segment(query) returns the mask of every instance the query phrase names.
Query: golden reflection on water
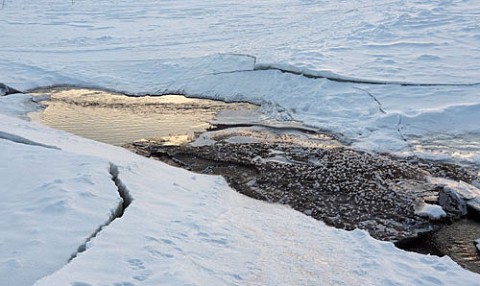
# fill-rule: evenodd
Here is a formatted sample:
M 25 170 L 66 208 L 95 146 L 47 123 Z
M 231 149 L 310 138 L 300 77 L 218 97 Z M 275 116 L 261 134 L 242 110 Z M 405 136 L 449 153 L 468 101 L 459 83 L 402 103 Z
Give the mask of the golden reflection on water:
M 144 138 L 154 138 L 159 139 L 167 137 L 178 142 L 192 138 L 196 132 L 204 132 L 208 127 L 216 112 L 221 110 L 256 109 L 255 105 L 244 103 L 227 103 L 211 100 L 188 98 L 178 95 L 131 97 L 110 92 L 88 89 L 55 88 L 44 90 L 40 90 L 30 93 L 34 95 L 50 95 L 50 100 L 41 102 L 46 106 L 43 112 L 31 114 L 29 118 L 54 128 L 63 130 L 77 135 L 106 143 L 120 146 Z

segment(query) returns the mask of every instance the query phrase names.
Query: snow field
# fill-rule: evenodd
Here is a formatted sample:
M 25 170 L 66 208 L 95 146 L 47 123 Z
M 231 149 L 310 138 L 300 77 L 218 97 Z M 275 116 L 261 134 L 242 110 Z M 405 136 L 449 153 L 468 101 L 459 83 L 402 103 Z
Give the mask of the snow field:
M 50 1 L 6 0 L 0 23 L 2 42 L 0 49 L 1 67 L 28 65 L 46 70 L 44 78 L 55 72 L 61 72 L 74 62 L 94 62 L 98 59 L 114 62 L 201 57 L 219 53 L 242 53 L 256 56 L 259 64 L 291 65 L 306 70 L 323 71 L 356 78 L 405 81 L 419 83 L 469 83 L 480 82 L 479 29 L 480 3 L 474 0 L 418 1 L 414 0 L 334 1 L 303 0 L 247 1 L 218 0 L 206 2 L 190 1 L 185 2 L 140 0 L 133 2 L 124 0 L 99 2 L 86 0 L 70 1 Z M 35 82 L 34 78 L 24 77 L 24 73 L 17 73 L 15 77 L 27 79 L 23 82 Z

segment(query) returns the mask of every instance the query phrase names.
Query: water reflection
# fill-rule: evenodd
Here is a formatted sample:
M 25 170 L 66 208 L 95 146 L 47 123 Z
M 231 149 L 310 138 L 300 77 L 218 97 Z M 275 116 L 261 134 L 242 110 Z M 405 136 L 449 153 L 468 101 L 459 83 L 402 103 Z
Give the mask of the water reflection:
M 154 97 L 147 96 L 143 97 L 130 97 L 110 92 L 86 89 L 55 88 L 44 90 L 37 90 L 31 94 L 38 96 L 48 94 L 51 100 L 41 102 L 47 107 L 42 112 L 30 114 L 32 120 L 37 121 L 54 128 L 64 130 L 77 135 L 110 144 L 119 146 L 143 138 L 167 139 L 186 140 L 193 137 L 195 132 L 204 132 L 209 126 L 209 122 L 219 110 L 256 109 L 255 105 L 244 103 L 227 103 L 211 100 L 187 98 L 183 96 L 173 95 Z

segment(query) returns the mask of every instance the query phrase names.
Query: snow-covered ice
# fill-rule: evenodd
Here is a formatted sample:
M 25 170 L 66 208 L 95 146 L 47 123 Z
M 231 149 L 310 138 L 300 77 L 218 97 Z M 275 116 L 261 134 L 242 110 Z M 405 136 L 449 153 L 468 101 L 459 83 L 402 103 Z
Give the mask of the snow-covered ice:
M 377 151 L 412 151 L 403 139 L 421 135 L 425 139 L 441 134 L 454 138 L 472 133 L 479 134 L 480 75 L 480 3 L 474 0 L 445 0 L 440 3 L 429 1 L 284 1 L 236 1 L 218 0 L 205 3 L 195 2 L 117 1 L 98 2 L 85 1 L 47 1 L 7 0 L 0 21 L 2 44 L 0 48 L 0 82 L 19 89 L 58 84 L 93 86 L 134 93 L 151 93 L 180 92 L 188 95 L 233 100 L 246 100 L 272 106 L 268 112 L 304 121 L 312 126 L 342 134 L 358 148 Z M 310 77 L 323 76 L 357 82 L 335 82 Z M 467 161 L 479 162 L 480 156 L 472 156 L 470 151 Z M 389 83 L 385 85 L 363 84 L 358 82 Z M 456 156 L 454 150 L 446 156 Z M 404 86 L 399 83 L 420 84 Z
M 0 193 L 1 197 L 0 222 L 0 285 L 31 285 L 38 279 L 61 268 L 94 231 L 108 221 L 121 202 L 115 185 L 109 173 L 109 162 L 103 159 L 75 154 L 41 146 L 17 143 L 4 139 L 0 139 Z
M 454 158 L 462 146 L 447 142 L 457 138 L 480 138 L 480 2 L 472 0 L 317 1 L 313 0 L 239 1 L 220 0 L 210 1 L 88 1 L 6 0 L 0 13 L 0 83 L 22 90 L 58 84 L 97 87 L 136 94 L 177 92 L 192 96 L 260 103 L 269 116 L 300 120 L 310 126 L 334 132 L 354 147 L 373 151 L 412 152 L 412 139 L 430 140 L 441 135 L 452 152 L 434 154 L 428 150 L 416 153 L 423 156 Z M 0 284 L 14 281 L 26 285 L 47 274 L 36 285 L 139 285 L 184 284 L 210 285 L 480 285 L 479 276 L 462 269 L 449 259 L 403 252 L 386 243 L 377 242 L 361 231 L 348 232 L 334 229 L 285 207 L 255 201 L 233 192 L 221 178 L 200 176 L 133 155 L 128 151 L 80 138 L 20 120 L 35 106 L 28 95 L 0 96 L 1 190 L 13 199 L 43 200 L 32 207 L 2 199 L 0 209 L 18 221 L 24 219 L 27 224 L 0 222 L 8 232 L 0 236 L 2 270 Z M 110 163 L 118 168 L 120 181 L 130 192 L 134 200 L 121 219 L 116 219 L 87 244 L 87 250 L 67 264 L 67 260 L 81 243 L 109 218 L 119 199 L 109 171 Z M 49 206 L 45 183 L 59 179 L 53 187 L 64 213 L 61 229 L 43 219 L 41 211 Z M 467 144 L 465 160 L 480 164 L 480 147 Z M 52 263 L 35 269 L 25 261 L 40 261 Z M 93 198 L 77 198 L 92 187 Z M 27 166 L 36 169 L 23 176 Z M 36 190 L 45 196 L 32 197 Z M 23 237 L 22 232 L 32 232 L 32 236 Z M 26 240 L 12 240 L 16 235 Z
M 441 185 L 457 193 L 461 198 L 465 200 L 468 206 L 479 214 L 480 214 L 480 189 L 475 186 L 462 181 L 454 181 L 442 178 L 438 178 L 430 177 L 429 180 L 431 183 Z
M 267 1 L 250 0 L 239 2 L 228 0 L 218 0 L 205 2 L 191 1 L 164 1 L 160 3 L 151 0 L 94 2 L 88 1 L 50 1 L 6 0 L 1 19 L 2 42 L 1 51 L 1 66 L 9 66 L 13 77 L 27 80 L 32 85 L 37 79 L 25 77 L 20 69 L 37 69 L 45 80 L 56 80 L 51 75 L 70 77 L 65 71 L 73 69 L 59 64 L 83 63 L 84 69 L 88 69 L 88 63 L 94 59 L 116 62 L 120 61 L 145 60 L 201 57 L 219 53 L 241 53 L 256 56 L 260 65 L 289 65 L 301 70 L 323 71 L 355 78 L 426 83 L 471 83 L 480 82 L 479 24 L 480 4 L 474 0 L 417 1 L 413 0 L 373 1 L 289 1 L 285 0 Z M 166 65 L 158 65 L 157 61 L 146 71 L 135 70 L 142 75 L 154 70 L 167 74 Z M 109 78 L 114 79 L 116 70 L 112 70 Z M 93 76 L 94 66 L 89 73 Z

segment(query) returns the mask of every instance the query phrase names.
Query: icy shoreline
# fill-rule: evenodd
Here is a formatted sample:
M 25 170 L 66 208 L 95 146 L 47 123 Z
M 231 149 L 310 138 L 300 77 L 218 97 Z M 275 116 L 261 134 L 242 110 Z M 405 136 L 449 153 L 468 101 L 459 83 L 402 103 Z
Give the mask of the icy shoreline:
M 186 283 L 201 285 L 216 283 L 227 285 L 264 285 L 270 283 L 278 285 L 307 284 L 359 284 L 380 285 L 400 283 L 427 285 L 461 283 L 465 285 L 475 285 L 479 275 L 464 270 L 447 257 L 426 256 L 399 250 L 391 244 L 377 241 L 364 232 L 357 230 L 350 232 L 335 229 L 282 206 L 262 203 L 245 197 L 228 188 L 224 180 L 218 177 L 196 175 L 147 159 L 139 157 L 125 150 L 81 138 L 0 114 L 0 131 L 27 139 L 42 145 L 55 146 L 61 154 L 92 156 L 111 162 L 118 166 L 118 176 L 129 190 L 133 201 L 122 218 L 114 221 L 86 245 L 86 250 L 53 274 L 38 281 L 35 285 L 98 285 L 107 283 L 143 283 L 147 285 Z M 22 106 L 30 98 L 20 95 L 12 95 L 0 99 L 5 105 Z M 83 224 L 67 224 L 50 234 L 66 239 L 65 235 Z M 28 280 L 23 263 L 9 265 L 18 268 L 24 277 Z M 60 249 L 68 258 L 75 249 Z M 48 160 L 42 160 L 43 167 L 50 167 L 52 162 Z M 31 211 L 30 216 L 41 218 L 40 214 Z M 0 277 L 15 279 L 10 273 Z M 68 198 L 76 191 L 63 193 Z M 107 174 L 107 178 L 111 183 L 111 175 Z
M 36 285 L 65 285 L 73 283 L 95 285 L 109 283 L 144 283 L 148 285 L 186 283 L 202 285 L 216 283 L 227 285 L 247 284 L 260 285 L 271 283 L 278 285 L 307 284 L 358 284 L 383 285 L 390 283 L 425 284 L 435 283 L 475 285 L 479 276 L 464 270 L 447 258 L 420 255 L 399 250 L 389 243 L 377 242 L 361 231 L 348 232 L 334 229 L 294 211 L 281 206 L 267 204 L 243 197 L 227 187 L 224 181 L 217 177 L 201 176 L 166 166 L 161 163 L 135 156 L 127 151 L 87 140 L 1 115 L 1 131 L 25 137 L 32 141 L 55 146 L 62 149 L 61 153 L 84 154 L 110 159 L 119 166 L 119 176 L 129 189 L 134 200 L 122 218 L 113 222 L 87 245 L 87 250 L 52 275 L 38 281 Z M 75 224 L 57 230 L 57 236 L 62 237 L 62 233 L 71 233 L 69 229 Z M 43 160 L 44 166 L 50 166 L 49 160 Z M 257 219 L 261 213 L 262 220 Z
M 260 104 L 273 116 L 296 119 L 319 129 L 328 130 L 352 139 L 353 147 L 371 151 L 407 153 L 462 160 L 479 165 L 479 148 L 463 142 L 466 152 L 458 152 L 456 143 L 437 152 L 416 150 L 411 139 L 429 139 L 445 133 L 447 143 L 453 137 L 479 136 L 480 85 L 469 85 L 479 81 L 479 1 L 445 0 L 440 4 L 429 1 L 286 1 L 162 1 L 141 0 L 137 1 L 53 1 L 7 0 L 0 12 L 0 82 L 21 90 L 37 87 L 63 84 L 98 87 L 131 93 L 155 94 L 174 92 L 229 101 L 246 101 Z M 20 120 L 34 106 L 28 95 L 0 96 L 0 130 L 2 137 L 17 138 L 16 143 L 0 139 L 1 170 L 12 168 L 13 176 L 1 175 L 2 191 L 12 194 L 27 192 L 24 199 L 45 199 L 35 209 L 15 200 L 8 204 L 8 215 L 23 216 L 29 221 L 43 218 L 53 206 L 47 196 L 58 190 L 56 211 L 63 211 L 64 216 L 53 215 L 54 219 L 65 219 L 61 227 L 42 219 L 42 227 L 55 227 L 48 235 L 61 239 L 62 245 L 53 245 L 50 237 L 34 239 L 45 234 L 41 228 L 27 224 L 9 223 L 0 234 L 0 258 L 1 284 L 19 281 L 17 275 L 31 284 L 42 276 L 58 271 L 38 281 L 36 285 L 150 285 L 173 284 L 213 285 L 404 285 L 478 285 L 479 275 L 464 270 L 447 258 L 406 253 L 387 243 L 380 243 L 361 231 L 347 232 L 333 229 L 284 207 L 257 202 L 236 194 L 220 178 L 201 176 L 144 159 L 123 150 L 70 135 Z M 130 190 L 134 200 L 122 218 L 114 221 L 86 245 L 87 250 L 61 268 L 76 248 L 107 220 L 111 209 L 117 207 L 119 198 L 108 170 L 109 162 L 118 165 L 120 179 Z M 438 86 L 402 86 L 341 82 L 303 76 L 306 72 L 372 81 L 449 84 Z M 94 202 L 74 198 L 91 186 L 103 196 L 108 188 L 115 197 L 104 202 L 97 196 L 88 197 Z M 66 176 L 52 191 L 43 182 L 56 180 L 47 171 L 58 169 Z M 78 171 L 77 164 L 95 164 L 99 177 Z M 30 268 L 35 259 L 44 259 L 57 265 L 46 270 L 46 265 Z M 25 232 L 28 246 L 14 244 L 20 240 L 6 238 Z M 97 219 L 68 223 L 79 218 L 74 213 L 85 213 Z M 22 173 L 26 165 L 39 167 L 43 172 Z M 57 154 L 49 160 L 38 159 L 50 154 Z M 298 71 L 286 73 L 272 67 Z M 46 250 L 47 254 L 39 254 L 32 250 Z M 55 163 L 57 157 L 70 159 Z
M 476 146 L 471 152 L 467 141 L 461 146 L 458 141 L 449 145 L 449 140 L 445 139 L 441 142 L 446 145 L 440 151 L 417 149 L 412 144 L 412 139 L 422 138 L 428 144 L 430 137 L 432 141 L 440 135 L 454 142 L 457 137 L 479 136 L 480 130 L 477 124 L 480 120 L 480 102 L 477 95 L 480 91 L 480 85 L 454 86 L 414 86 L 363 84 L 331 81 L 327 79 L 316 79 L 274 70 L 253 70 L 252 61 L 249 57 L 233 55 L 216 55 L 203 58 L 159 61 L 88 63 L 90 67 L 71 65 L 72 73 L 66 77 L 44 72 L 31 74 L 32 69 L 25 69 L 20 72 L 39 81 L 30 81 L 29 88 L 59 84 L 62 85 L 87 86 L 133 94 L 181 94 L 193 97 L 259 104 L 272 117 L 298 120 L 307 125 L 336 134 L 351 142 L 353 148 L 381 153 L 386 152 L 398 155 L 415 155 L 421 157 L 437 159 L 449 159 L 472 164 L 480 164 L 480 146 Z M 147 73 L 140 78 L 134 71 L 139 69 Z M 251 72 L 234 72 L 238 69 L 252 69 Z M 109 79 L 112 68 L 116 73 L 114 78 Z M 96 76 L 90 75 L 90 68 L 95 70 Z M 46 74 L 50 79 L 44 80 Z

